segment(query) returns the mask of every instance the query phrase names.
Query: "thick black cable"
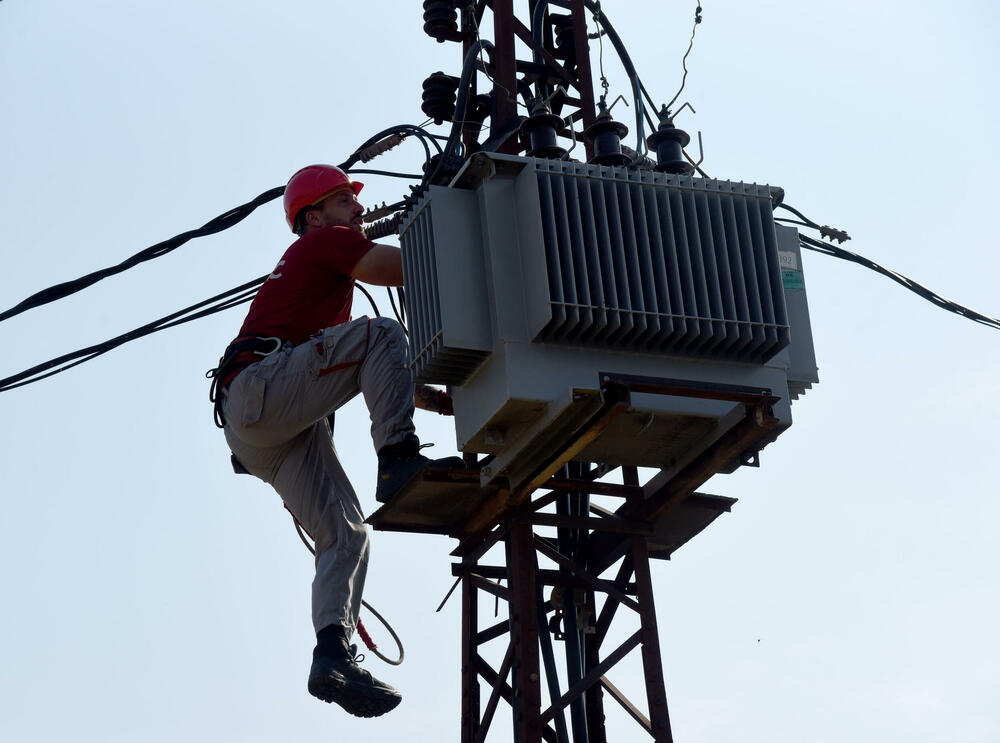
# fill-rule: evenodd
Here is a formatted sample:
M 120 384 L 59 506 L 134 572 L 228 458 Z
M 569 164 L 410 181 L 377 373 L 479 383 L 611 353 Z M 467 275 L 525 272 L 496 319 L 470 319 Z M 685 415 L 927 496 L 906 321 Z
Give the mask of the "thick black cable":
M 142 250 L 118 264 L 95 271 L 70 281 L 60 283 L 37 292 L 0 314 L 0 323 L 30 309 L 61 299 L 91 286 L 101 280 L 125 271 L 144 262 L 160 257 L 183 245 L 192 239 L 218 233 L 237 224 L 259 207 L 283 195 L 285 187 L 281 186 L 267 190 L 249 201 L 217 216 L 199 228 L 187 231 Z M 409 124 L 390 127 L 374 135 L 353 153 L 340 167 L 347 171 L 358 161 L 363 150 L 386 136 L 397 133 L 417 136 L 425 150 L 426 163 L 431 159 L 429 141 L 440 154 L 441 146 L 436 142 L 437 137 L 421 127 Z M 386 171 L 357 170 L 353 172 L 364 172 L 416 179 L 425 177 L 425 175 L 393 173 Z
M 464 118 L 472 75 L 475 69 L 479 54 L 484 50 L 490 55 L 491 63 L 494 50 L 493 44 L 485 40 L 479 39 L 470 46 L 463 63 L 463 68 L 458 89 L 455 112 L 456 112 L 449 137 L 441 153 L 437 166 L 431 174 L 430 170 L 421 183 L 421 188 L 428 183 L 433 182 L 446 165 L 446 161 L 453 157 L 459 142 L 462 125 L 460 120 Z
M 39 381 L 97 357 L 123 344 L 147 335 L 213 314 L 252 300 L 258 287 L 267 279 L 266 275 L 209 298 L 108 340 L 55 358 L 0 380 L 0 392 L 9 390 Z
M 800 234 L 800 243 L 804 248 L 859 264 L 893 280 L 922 298 L 943 309 L 992 328 L 1000 330 L 1000 319 L 989 317 L 943 297 L 926 287 L 865 257 L 835 245 L 823 242 Z
M 775 217 L 774 220 L 776 222 L 788 224 L 792 224 L 800 226 L 808 227 L 812 227 L 814 226 L 806 222 L 800 220 L 790 219 Z
M 267 191 L 248 202 L 215 217 L 200 228 L 182 233 L 145 249 L 116 265 L 95 271 L 74 280 L 57 284 L 34 294 L 0 315 L 1 322 L 28 310 L 66 297 L 90 286 L 105 278 L 125 271 L 141 263 L 163 256 L 194 238 L 214 234 L 229 228 L 241 221 L 258 207 L 281 196 L 284 191 L 284 185 Z
M 374 299 L 370 293 L 361 284 L 356 282 L 355 284 L 355 288 L 363 293 L 370 303 L 376 316 L 381 318 L 381 314 L 377 305 Z
M 423 178 L 423 174 L 399 173 L 401 172 L 388 171 L 372 169 L 363 169 L 353 168 L 345 171 L 352 174 L 371 174 L 383 176 L 418 180 Z
M 405 325 L 405 321 L 400 309 L 397 305 L 392 292 L 392 287 L 386 287 L 392 309 L 395 316 L 400 325 L 403 329 L 405 335 L 409 335 Z
M 783 202 L 776 204 L 777 207 L 788 211 L 794 214 L 800 218 L 806 226 L 812 227 L 814 229 L 820 230 L 822 226 L 810 219 L 793 207 Z
M 656 105 L 643 84 L 625 45 L 616 30 L 600 7 L 600 3 L 593 0 L 585 0 L 585 6 L 597 16 L 600 24 L 617 52 L 625 70 L 634 84 L 634 93 L 637 103 L 639 103 L 639 91 L 645 97 L 651 109 L 656 111 Z M 655 129 L 656 124 L 646 111 L 647 120 L 650 126 Z M 645 109 L 645 107 L 637 105 L 637 109 Z M 569 8 L 569 4 L 562 6 Z

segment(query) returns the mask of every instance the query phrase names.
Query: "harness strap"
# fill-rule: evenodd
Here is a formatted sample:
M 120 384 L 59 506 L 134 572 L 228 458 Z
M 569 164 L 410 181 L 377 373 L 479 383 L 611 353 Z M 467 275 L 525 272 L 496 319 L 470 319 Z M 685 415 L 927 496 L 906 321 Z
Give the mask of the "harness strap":
M 224 428 L 225 421 L 221 406 L 221 400 L 222 384 L 234 370 L 239 356 L 245 353 L 251 353 L 262 358 L 268 356 L 282 348 L 284 341 L 280 338 L 273 336 L 266 337 L 254 336 L 234 340 L 225 350 L 217 367 L 206 372 L 206 377 L 212 380 L 209 393 L 209 400 L 213 403 L 215 424 L 220 428 Z

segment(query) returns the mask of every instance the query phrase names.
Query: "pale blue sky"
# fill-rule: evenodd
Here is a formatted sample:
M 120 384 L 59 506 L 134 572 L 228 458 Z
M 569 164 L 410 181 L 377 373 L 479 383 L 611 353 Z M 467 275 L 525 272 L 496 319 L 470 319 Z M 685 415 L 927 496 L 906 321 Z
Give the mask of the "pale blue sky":
M 312 641 L 308 604 L 312 566 L 275 494 L 264 484 L 231 475 L 224 440 L 212 423 L 204 375 L 241 323 L 243 308 L 132 343 L 60 376 L 0 396 L 0 577 L 0 740 L 13 741 L 457 740 L 459 716 L 459 603 L 433 611 L 451 584 L 447 538 L 376 533 L 367 596 L 403 635 L 408 659 L 398 670 L 371 659 L 366 664 L 404 693 L 403 705 L 378 721 L 356 720 L 307 696 L 305 682 Z M 1000 333 L 944 312 L 862 267 L 807 253 L 804 267 L 822 383 L 793 406 L 794 426 L 762 454 L 762 468 L 716 478 L 704 490 L 740 499 L 732 511 L 654 571 L 668 697 L 677 741 L 786 743 L 842 741 L 986 743 L 1000 739 L 998 499 L 995 473 Z M 307 162 L 339 162 L 372 133 L 398 122 L 420 123 L 420 82 L 434 70 L 458 73 L 461 49 L 422 34 L 419 2 L 87 2 L 7 0 L 0 4 L 0 310 L 45 286 L 106 266 L 276 186 Z M 704 135 L 706 171 L 715 177 L 782 185 L 790 202 L 815 220 L 847 229 L 852 249 L 986 314 L 1000 316 L 996 219 L 1000 157 L 996 134 L 1000 17 L 995 2 L 785 2 L 706 0 L 684 96 L 695 107 L 677 122 Z M 0 324 L 0 376 L 119 333 L 267 272 L 291 238 L 275 203 L 233 228 L 54 304 Z M 695 3 L 606 0 L 601 5 L 628 45 L 644 83 L 656 100 L 668 101 L 678 86 Z M 358 402 L 338 418 L 338 446 L 366 507 L 371 509 L 375 463 L 364 409 Z M 454 437 L 445 420 L 420 413 L 417 429 L 442 455 L 453 453 Z M 407 171 L 419 167 L 423 149 L 410 141 L 372 165 Z M 406 182 L 367 176 L 366 203 L 398 200 Z M 639 732 L 608 704 L 614 740 L 639 740 Z M 604 60 L 614 96 L 628 88 L 608 44 Z M 511 740 L 506 717 L 489 740 Z

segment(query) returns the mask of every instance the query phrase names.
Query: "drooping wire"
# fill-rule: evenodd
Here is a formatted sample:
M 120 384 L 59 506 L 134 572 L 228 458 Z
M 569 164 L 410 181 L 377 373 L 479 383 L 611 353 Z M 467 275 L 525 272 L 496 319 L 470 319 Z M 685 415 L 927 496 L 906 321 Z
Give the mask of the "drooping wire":
M 524 105 L 518 100 L 516 95 L 502 84 L 497 82 L 489 73 L 484 59 L 482 58 L 483 45 L 480 33 L 480 29 L 475 17 L 475 12 L 470 15 L 473 26 L 478 47 L 478 59 L 485 76 L 495 87 L 499 88 L 505 92 L 507 99 L 515 105 L 515 110 L 518 105 Z M 464 109 L 456 105 L 456 115 L 460 117 L 464 114 Z M 489 49 L 491 56 L 492 60 L 492 51 Z
M 395 316 L 401 327 L 403 328 L 404 334 L 408 335 L 405 323 L 405 319 L 402 310 L 402 291 L 399 287 L 400 297 L 400 303 L 398 307 L 392 292 L 392 287 L 386 287 L 392 309 Z
M 992 328 L 1000 330 L 1000 319 L 989 317 L 943 297 L 926 287 L 865 257 L 838 246 L 822 242 L 804 235 L 799 236 L 802 247 L 813 251 L 859 264 L 893 280 L 922 298 L 943 309 Z
M 807 226 L 820 232 L 821 236 L 828 239 L 835 239 L 838 243 L 842 243 L 851 239 L 846 231 L 826 225 L 821 225 L 811 220 L 795 208 L 783 202 L 776 206 L 797 215 L 802 221 L 776 219 L 776 221 L 785 221 L 802 225 Z
M 599 43 L 599 54 L 598 58 L 599 64 L 600 80 L 603 91 L 601 98 L 602 101 L 606 101 L 610 86 L 604 71 L 603 62 L 603 32 L 600 26 L 599 20 L 600 6 L 600 1 L 598 0 L 596 4 L 596 9 L 593 14 L 593 19 L 597 29 L 596 36 Z
M 6 391 L 42 380 L 97 357 L 132 340 L 214 314 L 252 300 L 258 288 L 267 279 L 265 275 L 139 327 L 113 338 L 77 351 L 65 354 L 0 380 L 0 392 Z
M 421 188 L 429 182 L 434 182 L 439 174 L 445 167 L 447 161 L 454 157 L 459 144 L 462 126 L 459 120 L 465 112 L 472 75 L 476 67 L 476 62 L 484 49 L 492 58 L 494 47 L 491 42 L 479 38 L 470 47 L 463 62 L 463 69 L 459 84 L 456 106 L 456 115 L 447 141 L 440 156 L 437 166 L 431 173 L 429 169 L 427 175 L 421 183 Z
M 602 28 L 614 47 L 631 82 L 636 103 L 637 114 L 641 111 L 651 129 L 656 129 L 657 123 L 652 119 L 649 110 L 656 111 L 656 105 L 640 79 L 634 64 L 625 45 L 616 30 L 600 7 L 600 3 L 595 0 L 585 0 L 585 5 L 597 17 L 600 28 Z M 550 4 L 556 4 L 566 8 L 571 7 L 563 0 L 549 0 Z M 640 105 L 640 94 L 645 98 L 648 108 L 644 105 Z
M 364 286 L 357 282 L 355 282 L 355 288 L 360 291 L 367 298 L 371 305 L 377 317 L 381 317 L 381 314 L 377 305 L 374 299 Z
M 682 59 L 683 75 L 681 84 L 679 89 L 675 95 L 665 107 L 669 111 L 673 105 L 681 94 L 685 86 L 688 73 L 686 62 L 688 56 L 692 50 L 698 25 L 703 21 L 701 16 L 702 8 L 699 1 L 696 6 L 694 22 L 688 48 Z
M 121 273 L 142 263 L 162 256 L 185 244 L 192 239 L 218 233 L 239 223 L 259 207 L 283 195 L 285 187 L 280 186 L 265 191 L 250 201 L 224 212 L 197 229 L 187 231 L 142 250 L 116 265 L 97 270 L 73 280 L 57 284 L 37 292 L 0 314 L 0 323 L 23 312 L 66 297 L 89 287 L 103 279 Z M 439 154 L 442 149 L 436 137 L 422 127 L 410 124 L 404 124 L 388 128 L 372 136 L 338 167 L 351 172 L 351 167 L 360 160 L 364 151 L 388 135 L 400 134 L 417 136 L 425 151 L 425 162 L 430 162 L 432 144 Z M 384 175 L 417 179 L 427 177 L 422 175 L 358 169 L 352 172 L 368 172 Z
M 250 201 L 215 217 L 200 228 L 187 231 L 154 245 L 139 252 L 116 265 L 95 271 L 73 280 L 57 284 L 32 295 L 0 315 L 1 322 L 28 310 L 66 297 L 90 286 L 105 278 L 121 273 L 144 262 L 163 256 L 194 238 L 218 233 L 238 223 L 260 206 L 281 196 L 285 190 L 283 186 L 266 191 Z
M 641 84 L 637 75 L 633 70 L 629 77 L 629 81 L 632 89 L 635 106 L 635 130 L 637 159 L 642 157 L 647 150 L 643 127 L 643 116 L 645 112 L 641 94 Z M 602 23 L 602 19 L 607 20 L 601 9 L 600 0 L 596 0 L 592 7 L 593 15 L 593 21 L 598 30 L 591 36 L 596 36 L 599 42 L 599 67 L 603 92 L 601 96 L 601 102 L 606 101 L 609 85 L 603 69 L 603 37 L 607 32 Z

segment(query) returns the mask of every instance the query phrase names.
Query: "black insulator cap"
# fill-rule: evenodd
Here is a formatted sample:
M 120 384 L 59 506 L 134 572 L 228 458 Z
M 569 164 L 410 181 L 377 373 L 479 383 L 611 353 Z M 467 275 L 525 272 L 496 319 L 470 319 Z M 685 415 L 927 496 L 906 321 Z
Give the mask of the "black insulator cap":
M 444 121 L 451 121 L 454 117 L 456 102 L 456 93 L 459 83 L 459 79 L 439 71 L 434 73 L 424 80 L 423 87 L 421 110 L 437 124 L 441 124 Z
M 685 159 L 682 150 L 690 141 L 690 137 L 685 131 L 675 127 L 668 112 L 664 110 L 660 114 L 660 122 L 658 128 L 646 140 L 648 147 L 656 152 L 657 165 L 655 169 L 662 172 L 685 175 L 691 173 L 695 167 Z
M 602 99 L 600 106 L 600 113 L 594 123 L 586 129 L 584 134 L 594 147 L 594 156 L 588 161 L 592 164 L 615 166 L 622 166 L 630 164 L 630 158 L 622 153 L 621 140 L 629 131 L 627 125 L 613 120 Z
M 458 27 L 458 15 L 454 0 L 423 0 L 423 18 L 424 22 L 423 29 L 427 34 L 443 44 L 449 34 L 456 34 Z
M 531 157 L 554 159 L 561 157 L 568 151 L 557 143 L 558 132 L 566 125 L 561 117 L 541 108 L 522 123 L 521 133 L 529 138 L 530 148 L 527 154 Z
M 568 15 L 549 14 L 549 19 L 553 26 L 555 44 L 560 51 L 571 59 L 575 57 L 575 49 L 573 31 L 573 23 L 572 16 Z

